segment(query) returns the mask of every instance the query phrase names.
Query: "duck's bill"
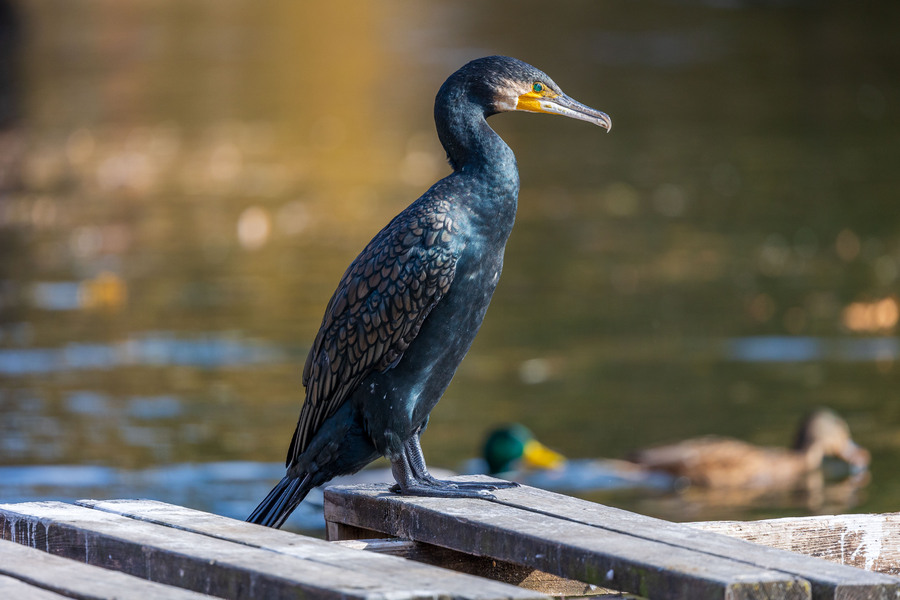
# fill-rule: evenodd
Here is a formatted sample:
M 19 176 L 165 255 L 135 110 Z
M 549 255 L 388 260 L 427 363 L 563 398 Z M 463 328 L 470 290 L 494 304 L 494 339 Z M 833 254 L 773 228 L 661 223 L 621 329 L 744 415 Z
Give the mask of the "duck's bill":
M 536 440 L 531 439 L 525 446 L 522 457 L 522 465 L 529 468 L 546 469 L 554 469 L 563 465 L 566 460 L 564 456 L 548 448 Z
M 564 94 L 554 96 L 546 96 L 538 98 L 531 98 L 529 102 L 522 102 L 523 98 L 521 96 L 518 108 L 526 111 L 560 115 L 593 123 L 604 128 L 608 131 L 611 129 L 611 118 L 605 113 L 587 106 Z

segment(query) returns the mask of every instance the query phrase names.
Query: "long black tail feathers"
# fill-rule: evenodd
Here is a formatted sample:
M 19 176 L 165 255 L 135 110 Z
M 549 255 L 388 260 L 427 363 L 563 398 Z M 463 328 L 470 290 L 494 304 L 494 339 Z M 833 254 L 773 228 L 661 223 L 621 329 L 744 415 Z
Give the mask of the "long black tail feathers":
M 245 521 L 279 529 L 309 492 L 312 487 L 309 483 L 311 478 L 307 473 L 302 479 L 294 477 L 286 476 L 275 486 Z

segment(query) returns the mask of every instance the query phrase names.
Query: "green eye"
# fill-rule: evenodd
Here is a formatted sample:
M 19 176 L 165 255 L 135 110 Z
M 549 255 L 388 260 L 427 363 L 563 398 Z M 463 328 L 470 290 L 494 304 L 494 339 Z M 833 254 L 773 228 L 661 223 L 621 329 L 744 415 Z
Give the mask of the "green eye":
M 535 93 L 539 93 L 543 91 L 544 87 L 543 84 L 539 83 L 540 82 L 536 82 L 533 84 L 533 88 L 532 88 Z

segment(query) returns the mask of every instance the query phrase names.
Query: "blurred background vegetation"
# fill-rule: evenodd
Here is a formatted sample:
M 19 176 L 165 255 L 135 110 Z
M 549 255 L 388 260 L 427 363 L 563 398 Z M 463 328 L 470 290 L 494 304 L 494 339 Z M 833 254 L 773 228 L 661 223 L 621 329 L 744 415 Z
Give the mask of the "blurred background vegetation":
M 498 422 L 524 422 L 546 444 L 570 456 L 621 456 L 634 448 L 707 433 L 737 436 L 760 444 L 787 445 L 800 418 L 816 406 L 829 406 L 847 418 L 856 440 L 873 452 L 871 484 L 838 499 L 698 508 L 611 494 L 598 499 L 675 519 L 745 518 L 824 511 L 895 511 L 900 503 L 900 371 L 897 332 L 900 274 L 900 4 L 894 2 L 663 0 L 441 2 L 297 2 L 290 0 L 0 0 L 0 501 L 105 495 L 156 497 L 243 517 L 278 476 L 303 395 L 299 373 L 326 303 L 344 268 L 377 230 L 449 169 L 433 130 L 432 102 L 441 81 L 467 60 L 492 53 L 514 55 L 544 70 L 572 96 L 613 116 L 611 134 L 578 122 L 526 115 L 500 115 L 490 121 L 518 155 L 522 184 L 518 222 L 508 245 L 505 271 L 482 331 L 422 438 L 431 465 L 453 468 L 478 452 L 485 432 Z

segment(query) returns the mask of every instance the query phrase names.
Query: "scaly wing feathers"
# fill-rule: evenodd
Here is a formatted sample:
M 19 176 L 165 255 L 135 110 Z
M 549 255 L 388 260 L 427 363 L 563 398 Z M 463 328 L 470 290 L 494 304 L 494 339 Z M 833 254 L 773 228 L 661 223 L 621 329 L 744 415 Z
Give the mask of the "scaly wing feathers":
M 326 308 L 324 319 L 305 364 L 303 375 L 306 397 L 287 457 L 289 468 L 306 448 L 324 421 L 338 409 L 370 373 L 385 370 L 395 365 L 417 334 L 424 320 L 432 309 L 448 291 L 454 276 L 459 244 L 452 244 L 456 228 L 449 214 L 449 203 L 439 201 L 426 204 L 414 204 L 391 221 L 369 244 L 347 269 Z

